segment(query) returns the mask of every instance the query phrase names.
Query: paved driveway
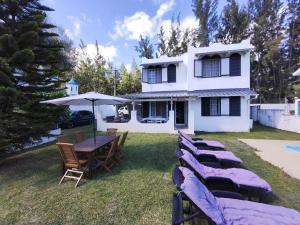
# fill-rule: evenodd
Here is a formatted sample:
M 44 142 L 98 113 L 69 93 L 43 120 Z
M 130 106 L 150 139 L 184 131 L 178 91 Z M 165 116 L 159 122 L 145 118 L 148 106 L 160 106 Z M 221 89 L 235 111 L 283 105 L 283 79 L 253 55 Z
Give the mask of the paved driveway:
M 300 179 L 300 141 L 280 140 L 273 140 L 251 139 L 238 139 L 255 149 L 257 149 L 256 154 L 263 159 L 280 168 L 284 171 L 291 176 L 295 178 Z

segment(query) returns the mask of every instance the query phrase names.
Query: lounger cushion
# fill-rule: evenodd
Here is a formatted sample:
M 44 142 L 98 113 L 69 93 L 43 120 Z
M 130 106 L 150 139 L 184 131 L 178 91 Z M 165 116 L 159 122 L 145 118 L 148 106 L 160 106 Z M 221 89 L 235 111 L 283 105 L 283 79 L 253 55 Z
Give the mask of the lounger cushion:
M 189 141 L 194 144 L 205 144 L 212 147 L 224 148 L 225 146 L 221 143 L 217 141 L 211 140 L 201 139 L 203 140 L 194 140 L 187 134 L 185 132 L 179 131 L 180 135 L 182 136 Z
M 217 151 L 203 150 L 200 148 L 198 148 L 192 144 L 184 138 L 182 138 L 181 142 L 188 148 L 189 148 L 191 152 L 193 152 L 194 155 L 200 156 L 204 154 L 207 155 L 212 155 L 219 159 L 224 160 L 231 161 L 239 163 L 242 163 L 242 160 L 234 155 L 232 152 L 228 151 Z
M 300 213 L 295 210 L 282 207 L 247 201 L 233 199 L 223 198 L 217 198 L 218 205 L 221 207 L 223 217 L 225 218 L 226 224 L 235 225 L 251 225 L 255 224 L 256 225 L 300 225 Z
M 235 184 L 240 185 L 250 186 L 256 188 L 261 188 L 267 191 L 272 191 L 271 187 L 266 181 L 262 179 L 254 173 L 248 170 L 238 168 L 224 169 L 218 169 L 210 167 L 205 166 L 197 161 L 197 160 L 192 154 L 185 150 L 182 150 L 183 154 L 181 157 L 185 161 L 202 177 L 205 179 L 209 178 L 218 177 L 227 178 L 233 181 Z
M 185 178 L 181 186 L 182 190 L 195 205 L 218 225 L 300 225 L 300 213 L 296 210 L 283 207 L 270 205 L 248 201 L 225 198 L 215 198 L 208 190 L 190 170 L 181 166 L 180 168 Z
M 184 181 L 181 186 L 181 190 L 191 199 L 195 200 L 195 202 L 194 202 L 203 212 L 205 214 L 213 221 L 217 224 L 221 225 L 225 224 L 225 221 L 216 199 L 205 187 L 205 189 L 194 185 L 194 184 L 201 183 L 191 170 L 188 169 L 183 167 L 179 167 L 182 173 L 185 178 Z

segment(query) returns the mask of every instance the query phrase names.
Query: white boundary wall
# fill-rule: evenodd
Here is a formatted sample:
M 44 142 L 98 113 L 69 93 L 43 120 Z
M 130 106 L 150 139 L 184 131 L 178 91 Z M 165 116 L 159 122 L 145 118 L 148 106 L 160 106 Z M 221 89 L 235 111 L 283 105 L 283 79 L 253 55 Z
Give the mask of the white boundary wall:
M 262 109 L 257 111 L 257 121 L 263 125 L 288 131 L 300 133 L 300 118 L 299 116 L 291 115 L 287 115 L 285 114 L 285 110 L 271 109 Z
M 103 120 L 101 114 L 102 113 L 97 113 L 96 118 L 97 116 L 97 130 L 100 131 L 106 131 L 108 127 L 109 128 L 117 128 L 119 132 L 120 131 L 123 132 L 127 131 L 131 132 L 158 133 L 178 133 L 175 129 L 174 122 L 174 111 L 169 111 L 169 118 L 167 122 L 165 123 L 142 123 L 137 120 L 137 112 L 135 111 L 131 111 L 131 120 L 125 123 L 109 123 Z

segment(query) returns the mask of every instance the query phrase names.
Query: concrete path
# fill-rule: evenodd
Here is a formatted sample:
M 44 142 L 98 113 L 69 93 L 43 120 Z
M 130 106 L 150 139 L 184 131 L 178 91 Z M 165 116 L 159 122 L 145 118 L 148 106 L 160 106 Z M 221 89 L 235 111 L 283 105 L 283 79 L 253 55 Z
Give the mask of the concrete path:
M 263 159 L 280 168 L 284 171 L 291 176 L 295 178 L 300 179 L 300 151 L 292 150 L 286 148 L 285 145 L 296 146 L 300 146 L 300 141 L 280 140 L 274 140 L 252 139 L 238 139 L 242 142 L 257 150 L 255 153 Z

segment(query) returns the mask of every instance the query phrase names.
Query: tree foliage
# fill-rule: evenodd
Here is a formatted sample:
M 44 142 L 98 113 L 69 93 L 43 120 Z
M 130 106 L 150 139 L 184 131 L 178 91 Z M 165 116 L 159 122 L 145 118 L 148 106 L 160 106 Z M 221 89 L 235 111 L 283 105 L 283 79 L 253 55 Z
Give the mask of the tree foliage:
M 146 36 L 145 38 L 141 35 L 137 46 L 135 46 L 135 50 L 139 53 L 139 57 L 141 58 L 145 58 L 149 59 L 153 58 L 154 51 L 153 46 L 150 41 L 150 38 Z
M 217 12 L 218 0 L 192 0 L 192 9 L 195 15 L 199 22 L 199 28 L 197 29 L 196 36 L 196 40 L 195 44 L 200 46 L 201 47 L 208 46 L 211 41 L 213 37 L 213 35 L 218 26 L 218 17 Z
M 105 94 L 112 95 L 114 94 L 114 82 L 116 82 L 116 94 L 126 94 L 141 91 L 140 77 L 141 75 L 139 69 L 136 65 L 135 61 L 133 60 L 132 68 L 130 72 L 128 72 L 124 64 L 122 64 L 120 69 L 116 69 L 112 63 L 104 59 L 104 58 L 101 54 L 97 41 L 96 40 L 95 46 L 96 52 L 95 56 L 89 55 L 87 51 L 86 45 L 81 41 L 80 49 L 76 52 L 77 64 L 74 70 L 68 74 L 68 79 L 74 78 L 78 82 L 79 88 L 79 93 L 85 93 L 91 91 L 93 91 Z
M 42 135 L 47 135 L 48 131 L 54 127 L 57 116 L 57 112 L 56 107 L 40 104 L 40 101 L 50 98 L 57 97 L 62 95 L 60 79 L 64 77 L 64 72 L 70 68 L 64 49 L 64 44 L 60 39 L 54 30 L 55 26 L 47 22 L 47 16 L 46 12 L 53 10 L 48 7 L 41 4 L 39 0 L 29 0 L 25 1 L 17 0 L 1 0 L 0 3 L 0 128 L 0 149 L 14 149 L 39 138 Z
M 237 0 L 227 0 L 227 4 L 224 8 L 222 12 L 219 25 L 217 35 L 216 33 L 216 38 L 217 42 L 221 42 L 226 44 L 237 43 L 241 42 L 241 41 L 246 39 L 249 37 L 250 33 L 249 24 L 250 26 L 250 16 L 246 6 L 244 6 L 240 7 L 236 1 Z

